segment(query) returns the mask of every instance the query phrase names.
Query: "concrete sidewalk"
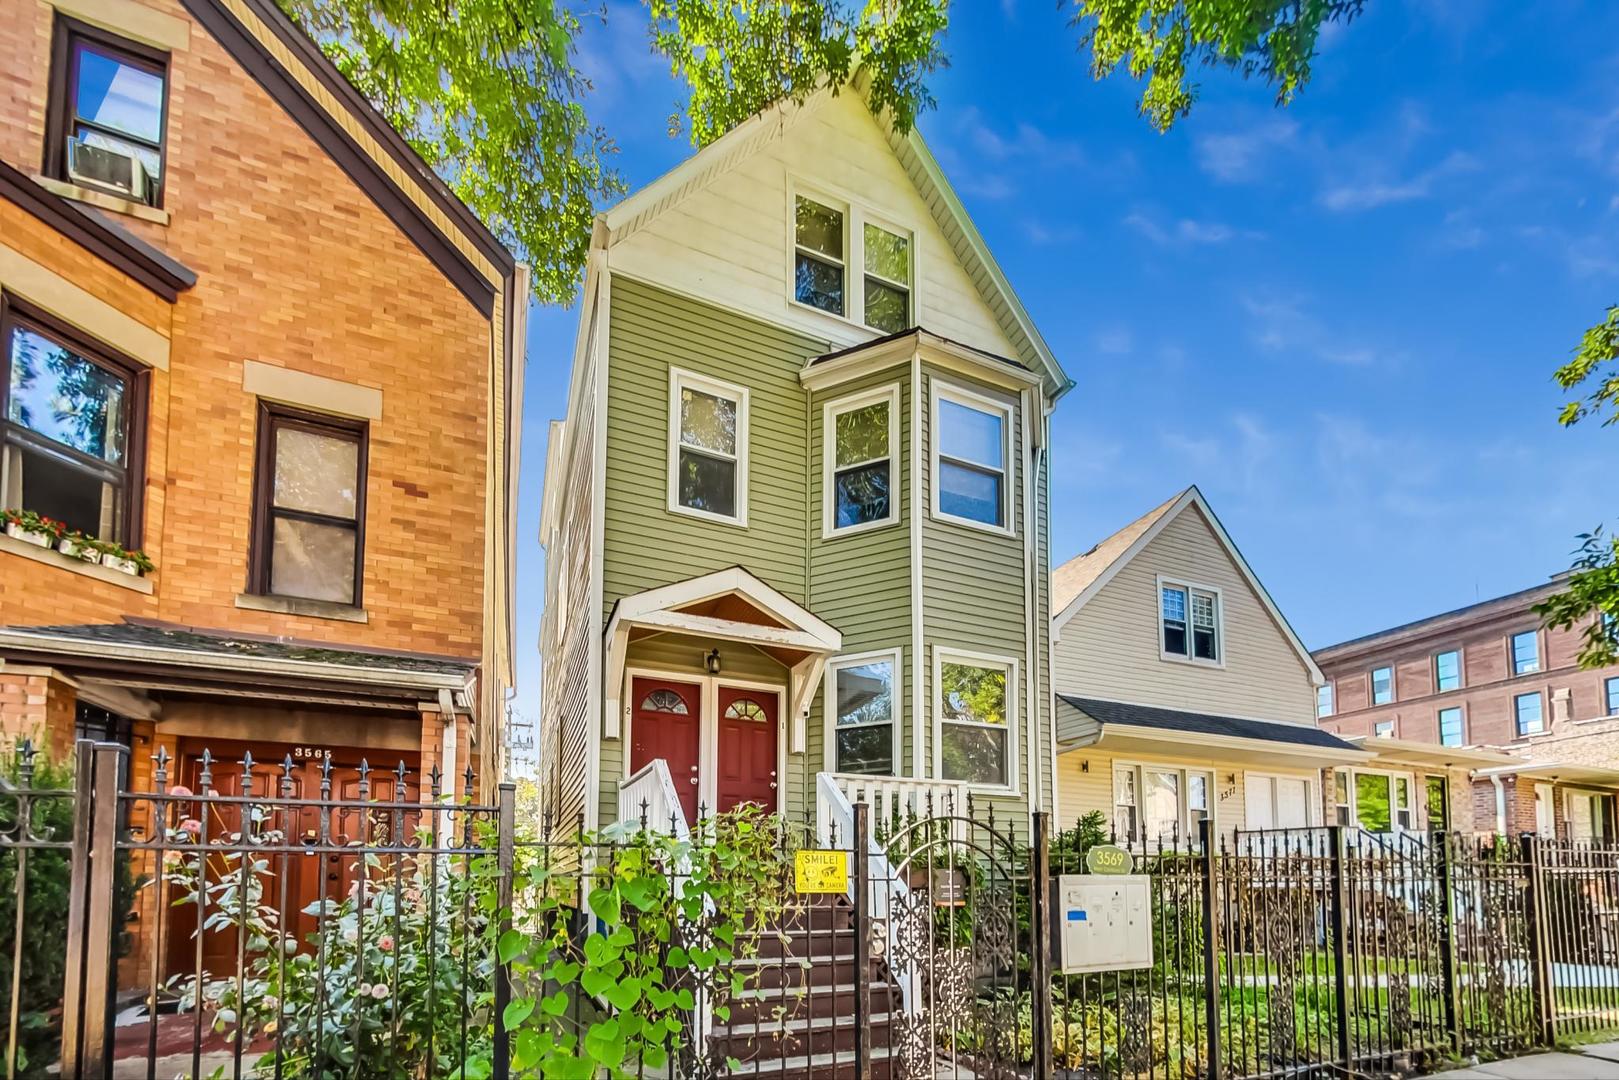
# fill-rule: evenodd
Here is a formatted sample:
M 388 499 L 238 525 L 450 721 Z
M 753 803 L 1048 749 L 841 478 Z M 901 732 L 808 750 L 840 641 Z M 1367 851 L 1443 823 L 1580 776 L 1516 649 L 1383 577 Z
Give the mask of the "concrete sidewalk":
M 1535 1054 L 1472 1066 L 1430 1075 L 1429 1080 L 1574 1080 L 1619 1080 L 1619 1042 L 1605 1042 L 1578 1047 L 1566 1052 L 1555 1052 Z

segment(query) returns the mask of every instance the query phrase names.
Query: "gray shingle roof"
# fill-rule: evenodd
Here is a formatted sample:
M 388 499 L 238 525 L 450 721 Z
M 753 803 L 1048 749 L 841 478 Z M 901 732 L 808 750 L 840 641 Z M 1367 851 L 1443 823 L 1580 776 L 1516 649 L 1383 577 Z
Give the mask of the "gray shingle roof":
M 1355 746 L 1318 727 L 1229 717 L 1065 695 L 1057 695 L 1061 700 L 1102 725 L 1115 724 L 1284 743 L 1356 752 Z

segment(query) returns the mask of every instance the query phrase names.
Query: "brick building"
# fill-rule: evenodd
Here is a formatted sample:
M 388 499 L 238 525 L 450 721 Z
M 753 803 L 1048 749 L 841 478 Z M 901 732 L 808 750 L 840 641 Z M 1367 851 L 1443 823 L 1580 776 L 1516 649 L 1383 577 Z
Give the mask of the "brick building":
M 76 733 L 126 742 L 136 784 L 160 746 L 179 761 L 170 779 L 193 785 L 202 747 L 223 758 L 250 749 L 269 779 L 290 756 L 299 790 L 313 795 L 328 760 L 339 794 L 354 786 L 358 765 L 407 766 L 409 786 L 436 764 L 458 774 L 471 762 L 486 784 L 499 774 L 504 693 L 511 680 L 511 553 L 526 272 L 270 0 L 0 0 L 0 415 L 0 509 L 40 513 L 91 539 L 144 553 L 155 567 L 140 575 L 63 553 L 20 525 L 0 537 L 0 731 L 40 736 L 60 755 Z M 240 769 L 216 770 L 216 787 L 236 785 Z
M 1521 763 L 1478 768 L 1474 773 L 1474 812 L 1478 827 L 1512 833 L 1531 832 L 1600 839 L 1615 838 L 1614 792 L 1619 786 L 1619 668 L 1581 670 L 1575 661 L 1586 626 L 1548 631 L 1532 608 L 1559 588 L 1558 580 L 1318 650 L 1314 655 L 1328 681 L 1318 694 L 1318 720 L 1325 729 L 1344 736 L 1412 740 L 1449 747 L 1501 749 L 1524 759 Z

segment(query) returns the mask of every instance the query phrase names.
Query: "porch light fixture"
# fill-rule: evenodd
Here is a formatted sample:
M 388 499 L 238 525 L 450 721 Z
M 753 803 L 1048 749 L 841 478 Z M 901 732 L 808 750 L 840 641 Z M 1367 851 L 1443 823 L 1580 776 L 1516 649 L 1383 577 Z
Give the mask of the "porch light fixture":
M 719 650 L 716 648 L 710 651 L 706 656 L 704 660 L 705 667 L 708 673 L 712 675 L 718 675 L 721 670 L 721 662 Z

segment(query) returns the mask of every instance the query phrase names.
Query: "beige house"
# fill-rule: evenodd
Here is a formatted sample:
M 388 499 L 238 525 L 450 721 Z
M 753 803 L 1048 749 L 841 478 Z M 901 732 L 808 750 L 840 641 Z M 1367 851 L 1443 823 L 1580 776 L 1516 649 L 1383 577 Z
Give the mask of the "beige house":
M 1068 827 L 1087 813 L 1100 810 L 1120 843 L 1149 847 L 1193 842 L 1206 819 L 1219 831 L 1312 827 L 1337 822 L 1384 832 L 1471 827 L 1471 800 L 1464 797 L 1471 769 L 1489 764 L 1450 748 L 1383 740 L 1351 742 L 1319 728 L 1316 719 L 1317 689 L 1324 681 L 1321 671 L 1198 490 L 1192 486 L 1052 572 L 1057 819 Z

